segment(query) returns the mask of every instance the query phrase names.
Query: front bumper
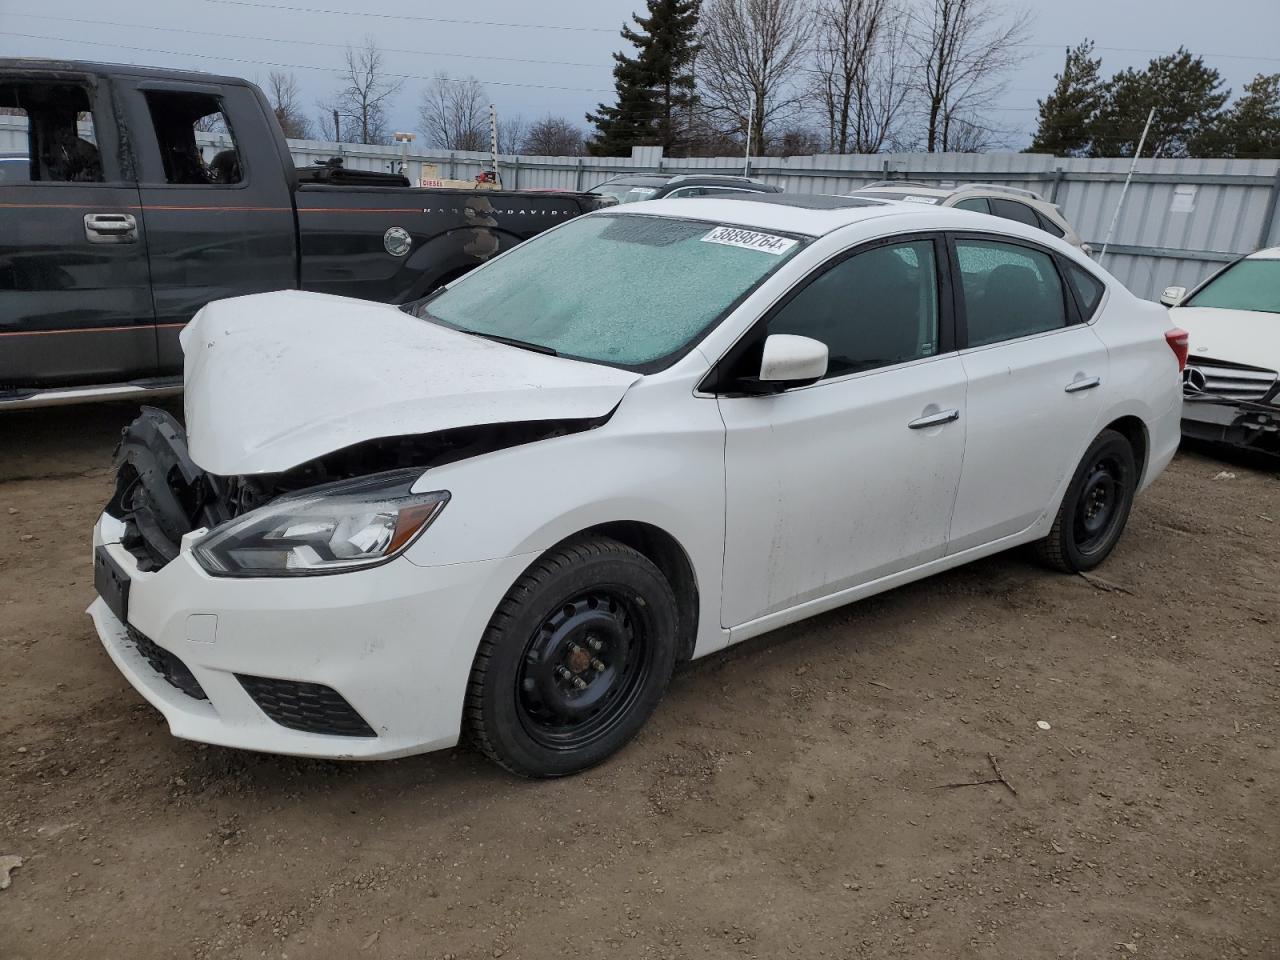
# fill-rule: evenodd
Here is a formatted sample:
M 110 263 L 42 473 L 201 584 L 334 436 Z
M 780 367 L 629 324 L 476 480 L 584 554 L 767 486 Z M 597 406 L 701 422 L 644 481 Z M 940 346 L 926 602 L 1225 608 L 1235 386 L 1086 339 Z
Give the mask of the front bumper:
M 1280 453 L 1280 404 L 1250 401 L 1238 404 L 1214 400 L 1197 400 L 1189 397 L 1184 399 L 1182 415 L 1182 431 L 1184 435 L 1197 439 L 1272 453 Z
M 177 558 L 155 572 L 141 572 L 134 557 L 119 543 L 124 525 L 105 513 L 94 527 L 94 547 L 104 549 L 130 582 L 126 625 L 100 597 L 87 609 L 105 649 L 131 684 L 164 715 L 174 736 L 212 744 L 290 755 L 343 759 L 391 758 L 451 746 L 458 741 L 467 681 L 477 645 L 495 607 L 532 557 L 518 557 L 431 567 L 418 566 L 403 557 L 370 569 L 319 577 L 242 579 L 211 577 L 195 562 L 186 543 Z M 288 682 L 274 686 L 303 691 L 302 704 L 325 703 L 311 695 L 319 687 L 335 692 L 366 725 L 360 735 L 308 732 L 289 719 L 298 702 L 282 706 L 242 677 Z M 175 681 L 175 671 L 156 666 L 175 658 L 198 685 Z

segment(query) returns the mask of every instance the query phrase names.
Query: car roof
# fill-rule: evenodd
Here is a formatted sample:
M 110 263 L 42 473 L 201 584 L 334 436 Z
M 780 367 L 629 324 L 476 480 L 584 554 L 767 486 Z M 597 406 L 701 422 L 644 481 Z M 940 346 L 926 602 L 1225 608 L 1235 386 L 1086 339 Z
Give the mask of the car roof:
M 1247 259 L 1275 259 L 1280 260 L 1280 246 L 1265 248 L 1248 255 Z
M 698 220 L 817 237 L 856 223 L 881 218 L 930 216 L 930 226 L 937 229 L 977 229 L 1019 236 L 1024 231 L 1038 239 L 1053 239 L 1037 229 L 974 212 L 949 208 L 836 196 L 789 194 L 745 194 L 655 200 L 606 208 L 593 215 L 651 215 Z
M 47 74 L 61 75 L 74 74 L 88 74 L 110 76 L 124 76 L 245 86 L 248 82 L 242 78 L 225 76 L 197 71 L 147 67 L 133 65 L 71 60 L 28 58 L 0 58 L 0 70 L 7 74 L 6 80 L 22 79 L 24 73 L 32 75 Z

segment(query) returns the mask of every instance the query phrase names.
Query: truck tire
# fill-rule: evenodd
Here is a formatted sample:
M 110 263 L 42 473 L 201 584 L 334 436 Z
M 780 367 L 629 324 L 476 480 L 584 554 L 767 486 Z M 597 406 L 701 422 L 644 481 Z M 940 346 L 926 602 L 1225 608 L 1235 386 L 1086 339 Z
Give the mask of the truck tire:
M 640 553 L 605 536 L 566 541 L 541 557 L 519 578 L 495 611 L 479 645 L 469 682 L 464 718 L 471 739 L 490 759 L 514 774 L 531 777 L 555 777 L 579 772 L 603 761 L 627 743 L 647 720 L 665 692 L 674 666 L 678 621 L 676 600 L 669 584 L 658 568 Z

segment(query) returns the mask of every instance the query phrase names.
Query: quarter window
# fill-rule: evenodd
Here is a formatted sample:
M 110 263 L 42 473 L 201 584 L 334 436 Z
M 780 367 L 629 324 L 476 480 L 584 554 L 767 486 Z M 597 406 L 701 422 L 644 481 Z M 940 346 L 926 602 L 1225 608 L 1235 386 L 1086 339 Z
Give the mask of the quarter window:
M 1040 211 L 1035 211 L 1039 221 L 1041 229 L 1056 237 L 1060 238 L 1065 236 L 1065 231 L 1054 221 Z
M 1049 255 L 1031 248 L 994 241 L 971 239 L 958 239 L 955 244 L 966 314 L 968 346 L 980 346 L 1049 331 L 1066 326 L 1067 320 L 1061 279 Z
M 146 98 L 154 127 L 167 183 L 189 185 L 224 185 L 241 183 L 242 178 L 241 158 L 230 127 L 217 97 L 205 94 L 163 91 L 146 91 Z
M 960 209 L 968 210 L 985 214 L 990 212 L 989 204 L 987 199 L 982 197 L 969 197 L 961 200 L 954 204 L 955 208 Z
M 1102 299 L 1105 288 L 1104 284 L 1089 272 L 1073 263 L 1068 263 L 1066 270 L 1068 281 L 1073 291 L 1083 319 L 1088 321 L 1096 311 Z
M 903 362 L 935 354 L 938 349 L 938 308 L 937 273 L 932 240 L 922 240 L 882 246 L 854 255 L 825 270 L 800 291 L 768 323 L 768 334 L 784 333 L 808 336 L 827 344 L 829 352 L 828 377 Z

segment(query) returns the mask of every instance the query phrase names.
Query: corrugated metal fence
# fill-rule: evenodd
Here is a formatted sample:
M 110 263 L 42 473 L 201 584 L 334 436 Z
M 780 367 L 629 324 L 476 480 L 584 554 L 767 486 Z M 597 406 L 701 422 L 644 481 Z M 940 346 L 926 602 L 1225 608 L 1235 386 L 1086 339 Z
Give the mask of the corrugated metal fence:
M 1153 298 L 1168 284 L 1193 285 L 1223 264 L 1265 245 L 1280 243 L 1280 160 L 1185 159 L 1181 160 L 1140 160 L 1104 265 L 1138 295 Z M 941 187 L 979 181 L 1033 190 L 1058 203 L 1079 234 L 1099 252 L 1121 194 L 1129 159 L 1069 159 L 1027 154 L 883 154 L 753 159 L 749 174 L 796 193 L 839 194 L 885 178 L 909 179 Z M 641 149 L 631 158 L 502 156 L 498 164 L 505 187 L 529 189 L 589 189 L 612 175 L 626 172 L 743 174 L 743 158 L 666 159 L 653 149 Z M 347 167 L 360 169 L 399 170 L 401 148 L 291 141 L 293 155 L 300 166 L 341 154 Z M 426 164 L 444 177 L 469 179 L 490 165 L 485 153 L 430 151 L 410 153 L 406 173 L 416 182 Z
M 1224 263 L 1263 246 L 1280 243 L 1280 161 L 1187 159 L 1183 160 L 1140 160 L 1104 265 L 1139 296 L 1153 297 L 1170 284 L 1191 286 Z M 796 193 L 837 194 L 889 177 L 945 186 L 969 182 L 993 183 L 1033 190 L 1058 203 L 1077 231 L 1099 252 L 1118 200 L 1130 161 L 1123 159 L 1066 159 L 1026 154 L 883 154 L 755 159 L 750 163 L 750 174 Z M 656 148 L 639 148 L 631 158 L 502 156 L 499 165 L 505 187 L 528 189 L 588 189 L 617 173 L 634 172 L 743 174 L 742 158 L 665 159 Z M 291 152 L 300 167 L 338 155 L 352 169 L 399 170 L 403 148 L 290 140 Z M 468 180 L 490 165 L 487 153 L 417 150 L 408 155 L 406 173 L 414 182 L 425 176 Z M 0 116 L 0 152 L 25 151 L 25 119 Z M 201 134 L 207 158 L 230 143 L 226 135 Z

